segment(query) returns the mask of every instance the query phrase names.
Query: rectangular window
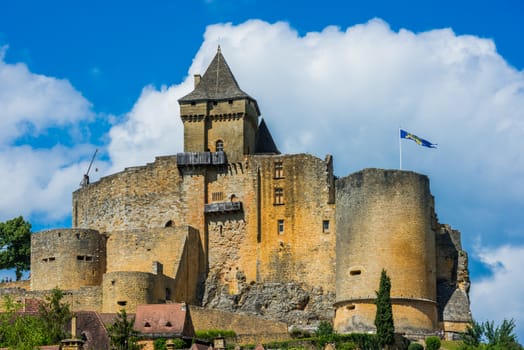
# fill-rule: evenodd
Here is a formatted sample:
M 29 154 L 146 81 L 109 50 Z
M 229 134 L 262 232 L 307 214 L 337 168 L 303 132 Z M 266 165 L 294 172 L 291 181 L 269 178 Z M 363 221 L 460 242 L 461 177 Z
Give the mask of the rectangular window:
M 212 201 L 222 201 L 224 199 L 224 195 L 223 192 L 212 192 Z
M 275 179 L 279 179 L 284 177 L 283 166 L 283 165 L 282 161 L 278 161 L 274 163 L 274 177 Z
M 277 226 L 278 234 L 280 235 L 284 233 L 284 221 L 283 219 L 279 219 L 278 222 Z
M 281 188 L 275 188 L 274 193 L 274 204 L 276 205 L 280 205 L 284 204 L 284 200 L 283 189 Z
M 329 233 L 329 220 L 323 220 L 322 229 L 324 234 L 325 233 Z

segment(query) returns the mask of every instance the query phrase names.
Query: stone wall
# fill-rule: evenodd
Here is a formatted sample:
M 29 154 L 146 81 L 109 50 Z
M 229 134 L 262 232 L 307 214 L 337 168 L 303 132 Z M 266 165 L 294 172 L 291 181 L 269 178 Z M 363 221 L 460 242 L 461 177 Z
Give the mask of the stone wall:
M 336 291 L 337 305 L 343 306 L 348 311 L 341 312 L 337 310 L 335 325 L 338 332 L 357 331 L 365 331 L 373 325 L 374 316 L 364 320 L 366 314 L 356 309 L 374 307 L 373 305 L 363 306 L 375 298 L 375 292 L 378 288 L 382 269 L 386 269 L 391 279 L 391 298 L 399 300 L 407 300 L 421 307 L 397 307 L 397 314 L 394 313 L 397 332 L 412 332 L 401 320 L 405 318 L 417 320 L 417 327 L 420 332 L 434 332 L 437 326 L 436 287 L 435 233 L 432 229 L 434 216 L 433 199 L 429 191 L 429 182 L 426 176 L 404 171 L 373 169 L 366 169 L 337 181 L 337 263 L 336 268 L 337 280 Z M 358 314 L 362 320 L 356 324 L 352 319 L 352 314 Z
M 166 298 L 166 288 L 174 289 L 174 280 L 164 276 L 158 276 L 151 273 L 139 272 L 120 271 L 118 272 L 112 272 L 104 274 L 102 289 L 103 289 L 103 297 L 102 312 L 107 313 L 114 313 L 118 312 L 125 307 L 127 311 L 132 313 L 136 311 L 136 306 L 143 304 L 153 304 L 165 302 Z
M 84 229 L 57 229 L 36 233 L 31 236 L 31 290 L 49 290 L 56 287 L 62 289 L 75 289 L 85 286 L 95 286 L 101 283 L 106 264 L 105 237 L 94 230 Z
M 259 264 L 258 268 L 259 282 L 297 282 L 305 285 L 320 287 L 326 292 L 334 291 L 335 281 L 335 245 L 336 241 L 335 206 L 332 200 L 333 179 L 331 163 L 307 154 L 298 155 L 254 156 L 260 172 L 260 199 Z M 281 173 L 275 174 L 275 165 L 283 167 Z M 280 189 L 282 194 L 281 199 L 277 196 Z
M 184 184 L 177 165 L 175 155 L 165 157 L 157 157 L 155 162 L 141 167 L 128 168 L 124 171 L 102 178 L 98 181 L 78 190 L 73 193 L 73 227 L 95 229 L 101 232 L 141 228 L 154 228 L 163 227 L 170 222 L 172 226 L 181 226 L 190 224 L 186 221 L 186 200 L 189 198 L 185 195 L 188 183 Z
M 251 344 L 279 340 L 284 340 L 289 339 L 287 324 L 280 322 L 272 321 L 260 318 L 222 311 L 202 308 L 191 305 L 189 308 L 191 317 L 195 330 L 209 330 L 213 329 L 234 330 L 237 335 L 237 340 L 239 344 Z
M 98 286 L 85 286 L 87 287 L 82 287 L 72 290 L 63 290 L 63 295 L 62 302 L 70 305 L 70 310 L 75 311 L 80 310 L 101 311 L 102 301 L 102 289 Z M 40 290 L 32 291 L 19 288 L 7 288 L 5 289 L 0 289 L 0 301 L 3 296 L 8 295 L 18 302 L 24 304 L 26 299 L 30 299 L 45 300 L 47 296 L 49 296 L 51 292 L 50 290 Z M 0 311 L 2 311 L 3 303 L 0 303 Z

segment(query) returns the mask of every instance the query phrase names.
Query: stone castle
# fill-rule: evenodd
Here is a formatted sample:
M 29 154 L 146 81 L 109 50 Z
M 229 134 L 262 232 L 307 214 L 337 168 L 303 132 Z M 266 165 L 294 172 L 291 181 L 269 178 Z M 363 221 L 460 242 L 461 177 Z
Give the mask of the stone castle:
M 43 231 L 32 236 L 31 276 L 26 295 L 37 295 L 55 287 L 65 290 L 73 309 L 117 313 L 123 306 L 131 313 L 141 304 L 184 302 L 208 308 L 261 316 L 300 327 L 315 325 L 320 320 L 331 320 L 338 332 L 374 332 L 375 296 L 382 269 L 386 269 L 392 283 L 391 294 L 396 331 L 413 335 L 461 332 L 471 320 L 468 295 L 469 283 L 466 253 L 461 249 L 460 233 L 438 222 L 427 177 L 413 172 L 396 170 L 366 169 L 342 178 L 334 177 L 332 157 L 319 158 L 306 154 L 281 155 L 264 121 L 259 119 L 260 110 L 256 100 L 241 90 L 219 48 L 205 73 L 195 76 L 195 90 L 178 100 L 184 128 L 184 152 L 171 156 L 157 157 L 153 163 L 131 168 L 84 185 L 73 193 L 72 228 Z

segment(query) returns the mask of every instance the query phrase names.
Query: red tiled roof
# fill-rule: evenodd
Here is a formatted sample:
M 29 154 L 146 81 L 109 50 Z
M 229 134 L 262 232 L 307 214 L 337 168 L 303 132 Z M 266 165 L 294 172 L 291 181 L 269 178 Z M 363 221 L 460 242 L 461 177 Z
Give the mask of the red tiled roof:
M 183 334 L 189 331 L 186 322 L 190 322 L 187 316 L 187 308 L 185 304 L 174 303 L 172 304 L 158 304 L 138 305 L 137 308 L 134 329 L 142 333 L 149 334 L 172 334 L 188 336 L 192 336 L 192 334 Z

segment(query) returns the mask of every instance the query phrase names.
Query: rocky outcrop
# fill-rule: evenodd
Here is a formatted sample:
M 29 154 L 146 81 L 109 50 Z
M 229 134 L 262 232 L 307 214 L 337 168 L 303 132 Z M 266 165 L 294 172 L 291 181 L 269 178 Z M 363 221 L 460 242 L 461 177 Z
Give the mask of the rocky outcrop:
M 237 294 L 230 294 L 228 286 L 219 283 L 216 275 L 208 278 L 203 304 L 207 308 L 219 309 L 224 311 L 255 315 L 274 320 L 278 320 L 294 326 L 304 328 L 315 327 L 322 320 L 331 320 L 333 316 L 333 305 L 336 296 L 331 292 L 324 292 L 322 288 L 318 287 L 309 288 L 294 282 L 282 283 L 241 283 Z M 238 279 L 242 280 L 242 274 L 239 272 Z
M 471 315 L 469 298 L 470 280 L 468 266 L 468 256 L 461 246 L 460 232 L 452 229 L 447 225 L 440 225 L 437 232 L 437 266 L 438 268 L 437 281 L 439 313 L 439 320 L 446 322 L 470 322 L 472 318 Z

